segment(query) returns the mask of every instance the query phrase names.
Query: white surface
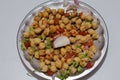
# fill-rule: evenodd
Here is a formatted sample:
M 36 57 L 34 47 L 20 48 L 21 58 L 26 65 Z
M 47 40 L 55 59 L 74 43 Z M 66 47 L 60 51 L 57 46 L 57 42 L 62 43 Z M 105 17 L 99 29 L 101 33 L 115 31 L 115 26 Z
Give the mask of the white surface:
M 16 37 L 18 28 L 21 22 L 27 13 L 36 6 L 41 3 L 48 0 L 0 0 L 0 80 L 37 80 L 34 78 L 30 77 L 26 74 L 27 72 L 21 62 L 19 58 L 16 46 Z M 119 37 L 120 31 L 120 25 L 119 27 L 120 19 L 120 4 L 119 6 L 120 0 L 80 0 L 84 2 L 85 2 L 96 9 L 102 16 L 104 19 L 107 25 L 109 33 L 109 49 L 105 61 L 101 67 L 94 75 L 87 79 L 90 80 L 120 80 L 120 61 L 120 54 L 119 50 L 120 46 L 120 35 Z

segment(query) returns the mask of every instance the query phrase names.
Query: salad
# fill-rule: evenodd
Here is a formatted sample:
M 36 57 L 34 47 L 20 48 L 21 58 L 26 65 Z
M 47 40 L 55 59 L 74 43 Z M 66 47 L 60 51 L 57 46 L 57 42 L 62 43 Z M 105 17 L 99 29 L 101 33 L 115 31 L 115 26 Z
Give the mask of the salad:
M 93 15 L 91 14 L 87 14 L 83 12 L 79 12 L 76 10 L 65 10 L 62 8 L 55 9 L 47 7 L 42 11 L 38 12 L 31 24 L 27 30 L 23 32 L 22 37 L 21 44 L 21 48 L 23 51 L 23 52 L 28 54 L 29 56 L 29 61 L 30 63 L 32 59 L 35 59 L 39 61 L 38 65 L 39 65 L 38 69 L 35 69 L 44 73 L 49 76 L 51 76 L 56 73 L 58 72 L 60 73 L 56 76 L 60 79 L 63 80 L 67 78 L 68 76 L 73 75 L 77 73 L 81 73 L 87 69 L 91 69 L 95 62 L 93 59 L 96 53 L 97 49 L 97 48 L 94 42 L 96 40 L 98 40 L 99 36 L 95 29 L 97 29 L 99 25 L 99 21 L 95 19 Z

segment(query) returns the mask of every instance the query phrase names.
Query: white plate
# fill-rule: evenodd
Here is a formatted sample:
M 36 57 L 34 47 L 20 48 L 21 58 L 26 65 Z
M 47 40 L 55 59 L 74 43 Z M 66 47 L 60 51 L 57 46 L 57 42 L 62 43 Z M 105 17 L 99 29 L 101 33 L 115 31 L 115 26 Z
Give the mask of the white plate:
M 100 36 L 99 40 L 96 42 L 97 46 L 101 53 L 101 55 L 95 63 L 93 67 L 84 71 L 83 73 L 71 76 L 70 76 L 65 80 L 74 80 L 80 78 L 81 78 L 86 75 L 88 74 L 96 68 L 100 63 L 104 57 L 106 53 L 108 45 L 108 32 L 105 22 L 99 13 L 93 8 L 87 4 L 83 2 L 79 1 L 80 8 L 79 6 L 78 10 L 81 11 L 86 11 L 90 12 L 88 11 L 92 12 L 95 17 L 99 19 L 100 23 L 100 25 L 97 31 L 98 31 L 98 32 Z M 43 3 L 39 5 L 30 11 L 25 17 L 20 25 L 17 36 L 17 47 L 19 55 L 24 65 L 29 71 L 33 71 L 35 70 L 27 60 L 25 59 L 23 51 L 21 49 L 21 37 L 24 30 L 26 30 L 33 20 L 34 17 L 37 13 L 38 12 L 42 10 L 47 6 L 47 7 L 54 8 L 56 9 L 61 7 L 62 8 L 66 9 L 69 6 L 63 7 L 63 0 L 50 0 L 50 1 Z M 38 75 L 36 76 L 40 78 L 38 79 L 43 79 L 43 78 L 47 79 L 52 80 L 52 77 L 48 76 L 41 72 L 37 71 L 33 72 L 32 74 Z M 67 4 L 74 3 L 73 0 L 69 0 L 69 3 Z M 59 80 L 56 76 L 55 79 L 55 80 Z

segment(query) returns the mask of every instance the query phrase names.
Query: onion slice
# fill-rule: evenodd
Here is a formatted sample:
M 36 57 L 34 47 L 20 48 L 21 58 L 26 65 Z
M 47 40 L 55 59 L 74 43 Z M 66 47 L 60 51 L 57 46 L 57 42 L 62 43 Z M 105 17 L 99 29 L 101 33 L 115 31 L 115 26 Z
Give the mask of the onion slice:
M 69 43 L 70 45 L 70 41 L 69 41 L 68 37 L 64 36 L 59 36 L 58 39 L 57 37 L 53 43 L 53 47 L 56 48 L 68 45 Z

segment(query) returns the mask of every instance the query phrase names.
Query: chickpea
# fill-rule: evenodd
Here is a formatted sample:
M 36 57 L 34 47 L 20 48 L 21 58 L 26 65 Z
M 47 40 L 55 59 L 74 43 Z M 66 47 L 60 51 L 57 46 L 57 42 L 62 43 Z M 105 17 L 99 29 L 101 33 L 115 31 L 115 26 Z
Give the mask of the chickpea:
M 73 51 L 72 50 L 71 46 L 66 46 L 65 49 L 69 52 Z
M 57 70 L 56 66 L 51 66 L 50 69 L 52 72 L 56 72 Z
M 35 58 L 37 58 L 38 60 L 39 56 L 39 51 L 36 51 L 35 54 Z
M 51 9 L 53 15 L 55 16 L 57 13 L 56 9 Z
M 49 15 L 47 11 L 44 11 L 43 13 L 43 17 L 48 18 Z
M 76 45 L 72 45 L 72 49 L 75 50 L 77 48 Z
M 41 40 L 40 38 L 34 38 L 34 44 L 38 44 L 42 41 Z
M 77 19 L 76 24 L 80 25 L 82 22 L 82 20 L 81 19 Z
M 30 39 L 30 43 L 31 47 L 34 47 L 35 46 L 34 39 Z
M 65 24 L 61 23 L 60 24 L 60 28 L 63 29 L 65 28 Z
M 96 47 L 97 46 L 93 45 L 88 49 L 92 52 L 95 53 L 96 51 Z
M 48 66 L 46 65 L 44 65 L 41 70 L 43 72 L 47 72 L 48 70 Z
M 86 20 L 91 21 L 93 20 L 93 16 L 92 15 L 88 15 L 84 18 L 86 18 Z
M 99 36 L 98 33 L 94 33 L 96 34 L 92 34 L 92 38 L 96 40 L 97 40 Z
M 40 18 L 39 16 L 35 16 L 34 18 L 34 22 L 35 21 L 39 22 Z
M 44 10 L 47 11 L 49 13 L 51 13 L 51 9 L 48 7 Z
M 34 55 L 34 51 L 33 50 L 31 47 L 28 47 L 28 52 L 30 55 Z
M 64 34 L 63 35 L 67 36 L 68 37 L 72 36 L 71 35 L 70 32 L 66 31 L 62 33 Z
M 46 27 L 46 25 L 42 25 L 40 26 L 41 30 L 44 30 Z
M 79 57 L 75 57 L 74 59 L 76 62 L 80 62 L 80 58 Z
M 92 22 L 92 27 L 93 29 L 97 29 L 98 27 L 98 22 Z
M 89 50 L 88 55 L 89 58 L 93 58 L 94 57 L 94 53 L 90 51 Z
M 43 30 L 41 28 L 37 28 L 33 30 L 36 32 L 34 33 L 38 34 Z
M 50 19 L 52 20 L 49 20 L 49 24 L 52 25 L 54 24 L 54 20 Z
M 66 53 L 66 49 L 65 48 L 61 48 L 60 51 L 62 55 L 65 55 Z
M 42 63 L 41 61 L 39 67 L 42 68 L 45 66 L 45 62 L 42 61 Z
M 63 18 L 63 20 L 62 20 L 64 24 L 68 24 L 69 23 L 69 19 L 67 18 Z
M 88 64 L 87 63 L 85 60 L 81 59 L 80 61 L 80 65 L 83 67 L 84 67 Z
M 76 35 L 76 40 L 80 40 L 83 36 L 79 35 Z
M 57 31 L 56 26 L 52 25 L 50 27 L 50 31 L 52 32 L 56 32 Z
M 56 16 L 57 19 L 60 19 L 61 17 L 61 15 L 57 13 Z
M 38 15 L 39 17 L 43 17 L 43 13 L 41 12 L 39 12 Z
M 80 43 L 85 43 L 86 42 L 91 38 L 90 35 L 85 35 L 87 36 L 82 36 L 80 40 L 82 42 Z
M 40 41 L 39 47 L 40 49 L 44 49 L 45 47 L 45 43 L 41 42 Z
M 57 68 L 61 68 L 62 66 L 62 62 L 59 60 L 58 59 L 55 63 L 55 65 Z
M 73 59 L 72 58 L 68 58 L 70 59 L 67 59 L 67 64 L 70 65 L 71 64 Z
M 88 29 L 88 33 L 91 34 L 95 34 L 96 33 L 95 30 L 91 29 Z
M 67 23 L 66 28 L 68 31 L 71 30 L 72 30 L 72 25 L 70 24 L 68 24 Z
M 77 16 L 77 11 L 73 11 L 72 13 L 71 11 L 71 17 L 73 17 Z
M 59 50 L 54 50 L 54 54 L 59 54 L 60 53 Z
M 90 26 L 92 26 L 90 22 L 86 22 L 85 25 L 87 28 L 88 29 L 92 27 Z
M 70 66 L 70 72 L 73 74 L 77 72 L 77 70 L 74 66 Z
M 76 51 L 76 53 L 81 53 L 83 51 L 79 48 L 77 48 Z
M 80 16 L 81 19 L 84 20 L 86 16 L 85 15 L 83 12 Z
M 71 43 L 75 43 L 76 42 L 76 38 L 74 37 L 70 37 L 69 39 Z
M 70 32 L 72 36 L 75 36 L 79 33 L 77 31 L 73 29 L 73 30 L 70 31 Z
M 64 13 L 64 9 L 60 8 L 59 7 L 58 12 L 59 14 L 63 15 Z
M 47 54 L 51 54 L 54 50 L 52 49 L 46 49 L 45 53 Z
M 55 61 L 59 60 L 59 56 L 58 55 L 54 55 L 53 57 L 54 61 Z
M 29 32 L 24 32 L 23 35 L 23 37 L 28 38 L 29 36 Z
M 32 24 L 33 29 L 34 28 L 38 28 L 39 27 L 39 23 L 36 21 L 35 20 Z
M 49 65 L 50 63 L 50 61 L 46 59 L 45 60 L 45 64 Z
M 33 38 L 33 37 L 37 36 L 36 35 L 34 31 L 30 31 L 29 34 L 29 36 Z
M 51 13 L 49 16 L 49 20 L 50 18 L 51 20 L 55 18 L 54 17 Z
M 47 36 L 48 35 L 49 35 L 50 30 L 48 29 L 50 28 L 46 28 L 43 33 L 44 34 Z
M 71 23 L 75 23 L 78 17 L 75 17 L 71 19 Z
M 64 62 L 62 68 L 64 69 L 68 69 L 68 67 L 69 67 L 67 63 Z
M 39 50 L 39 55 L 43 56 L 44 54 L 45 56 L 45 50 Z

